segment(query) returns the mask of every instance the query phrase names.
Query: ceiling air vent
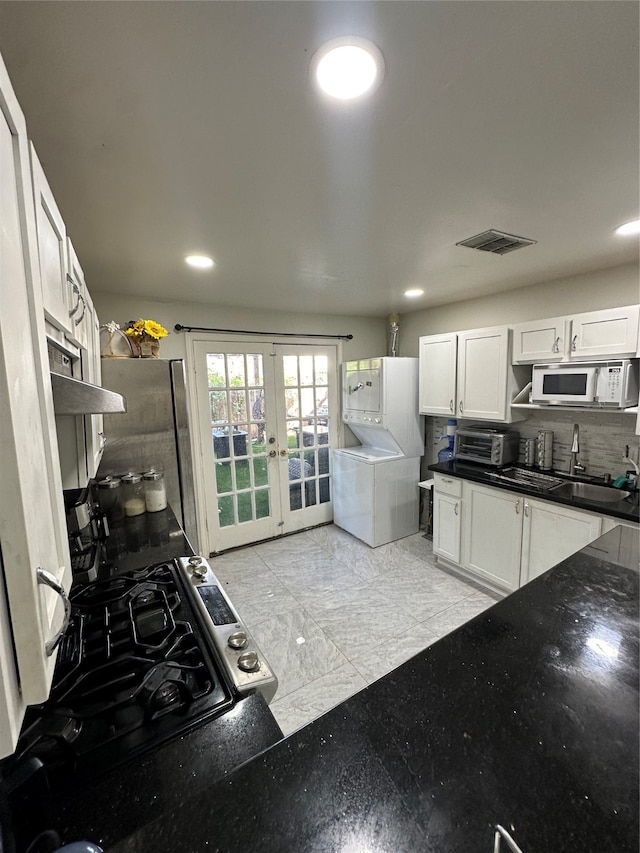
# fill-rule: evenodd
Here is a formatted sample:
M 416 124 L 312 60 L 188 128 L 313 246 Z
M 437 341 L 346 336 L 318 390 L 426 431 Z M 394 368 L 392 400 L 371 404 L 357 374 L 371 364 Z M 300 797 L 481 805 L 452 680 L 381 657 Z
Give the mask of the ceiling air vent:
M 486 231 L 455 244 L 459 246 L 463 246 L 483 251 L 502 255 L 536 243 L 537 241 L 511 235 L 492 229 Z

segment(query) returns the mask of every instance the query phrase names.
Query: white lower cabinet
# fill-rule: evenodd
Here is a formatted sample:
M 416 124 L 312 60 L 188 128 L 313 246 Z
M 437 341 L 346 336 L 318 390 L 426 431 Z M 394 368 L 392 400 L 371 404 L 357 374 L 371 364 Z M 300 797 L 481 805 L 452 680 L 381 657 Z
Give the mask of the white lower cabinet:
M 601 535 L 602 518 L 594 513 L 573 509 L 557 504 L 533 499 L 526 497 L 524 503 L 524 515 L 521 572 L 521 585 L 540 575 L 556 564 L 582 548 Z
M 640 523 L 629 522 L 619 519 L 611 517 L 604 517 L 602 520 L 601 536 L 618 526 L 628 527 L 640 533 Z
M 456 564 L 460 562 L 462 510 L 462 481 L 456 478 L 435 474 L 434 479 L 433 522 L 433 545 L 434 553 Z
M 516 590 L 520 584 L 520 564 L 522 533 L 522 496 L 507 491 L 483 486 L 465 481 L 463 487 L 463 496 L 465 512 L 462 536 L 462 566 L 493 585 L 510 592 Z
M 434 474 L 434 511 L 433 548 L 436 555 L 460 567 L 464 573 L 501 591 L 512 592 L 582 548 L 616 525 L 616 519 L 603 518 L 598 514 L 467 481 Z

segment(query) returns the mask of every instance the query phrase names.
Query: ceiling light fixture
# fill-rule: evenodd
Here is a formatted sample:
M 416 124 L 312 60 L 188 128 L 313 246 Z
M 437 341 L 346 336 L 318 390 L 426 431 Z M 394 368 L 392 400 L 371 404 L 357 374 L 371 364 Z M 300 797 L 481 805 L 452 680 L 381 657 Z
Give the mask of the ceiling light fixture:
M 413 288 L 405 291 L 403 296 L 410 298 L 415 298 L 423 295 L 425 290 L 418 288 Z
M 195 268 L 206 269 L 210 268 L 214 266 L 215 262 L 211 257 L 200 255 L 190 255 L 185 258 L 186 263 Z
M 635 220 L 626 223 L 620 226 L 615 229 L 615 233 L 621 235 L 629 235 L 636 234 L 640 233 L 640 220 Z
M 340 100 L 349 100 L 354 99 L 366 93 L 372 93 L 381 83 L 384 73 L 384 60 L 381 52 L 377 46 L 368 40 L 357 36 L 343 36 L 329 41 L 316 51 L 312 59 L 310 69 L 313 80 L 325 94 Z

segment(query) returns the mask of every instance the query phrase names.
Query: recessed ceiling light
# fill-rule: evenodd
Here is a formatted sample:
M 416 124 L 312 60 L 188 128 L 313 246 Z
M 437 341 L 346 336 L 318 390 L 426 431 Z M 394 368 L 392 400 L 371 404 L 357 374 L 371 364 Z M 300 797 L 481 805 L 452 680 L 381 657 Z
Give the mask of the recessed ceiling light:
M 215 263 L 211 257 L 200 255 L 190 255 L 185 258 L 186 263 L 195 268 L 205 269 L 213 267 Z
M 628 235 L 640 233 L 640 220 L 635 220 L 624 224 L 615 229 L 615 233 L 621 235 Z
M 381 52 L 377 46 L 368 40 L 357 36 L 343 36 L 329 41 L 316 51 L 311 62 L 311 71 L 312 77 L 321 90 L 332 97 L 342 100 L 349 100 L 374 91 L 380 85 L 384 72 L 384 60 Z
M 405 291 L 404 294 L 405 297 L 412 298 L 418 297 L 424 294 L 424 290 L 419 288 L 413 288 Z

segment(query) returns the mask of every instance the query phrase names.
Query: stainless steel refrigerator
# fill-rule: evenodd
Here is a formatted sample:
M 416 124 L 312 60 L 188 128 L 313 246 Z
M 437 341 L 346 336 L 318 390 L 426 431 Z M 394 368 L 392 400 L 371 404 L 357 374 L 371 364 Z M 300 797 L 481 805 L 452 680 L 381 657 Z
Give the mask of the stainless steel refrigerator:
M 126 397 L 127 413 L 104 416 L 105 449 L 98 471 L 98 478 L 111 474 L 116 475 L 132 471 L 141 473 L 153 468 L 164 473 L 168 501 L 197 554 L 199 546 L 196 515 L 193 463 L 190 439 L 190 422 L 186 389 L 185 369 L 183 360 L 143 359 L 102 359 L 102 386 Z

